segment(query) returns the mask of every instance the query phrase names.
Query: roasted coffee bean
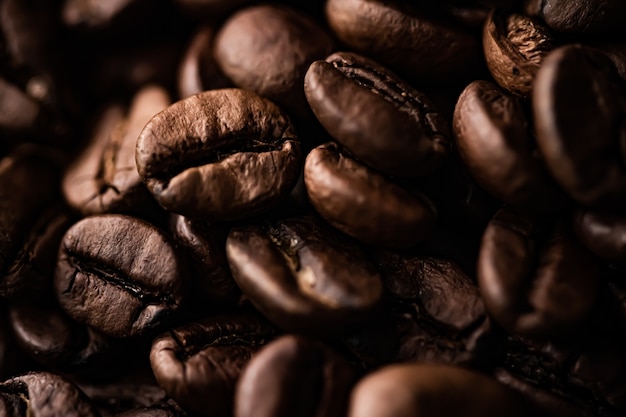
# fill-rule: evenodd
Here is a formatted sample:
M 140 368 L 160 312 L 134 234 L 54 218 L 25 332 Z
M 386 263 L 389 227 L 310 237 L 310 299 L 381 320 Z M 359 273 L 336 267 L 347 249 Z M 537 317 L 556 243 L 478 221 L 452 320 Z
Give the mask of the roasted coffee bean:
M 300 168 L 300 146 L 288 117 L 273 103 L 250 92 L 238 89 L 223 89 L 204 92 L 178 102 L 153 117 L 144 128 L 137 141 L 136 158 L 139 174 L 159 203 L 169 211 L 193 218 L 212 220 L 230 220 L 258 214 L 277 204 L 291 189 L 297 180 Z
M 334 143 L 328 143 L 312 150 L 306 158 L 304 173 L 304 179 L 309 200 L 318 212 L 334 227 L 355 238 L 370 244 L 394 247 L 411 247 L 423 241 L 433 230 L 437 221 L 437 212 L 427 198 L 412 195 L 389 179 L 367 166 L 360 163 Z
M 115 337 L 129 337 L 152 331 L 166 324 L 180 307 L 184 297 L 187 277 L 183 260 L 171 241 L 159 229 L 144 221 L 126 215 L 99 215 L 85 218 L 71 227 L 64 236 L 59 252 L 59 259 L 54 278 L 56 295 L 62 308 L 72 318 L 80 323 L 84 323 L 105 334 Z
M 527 401 L 533 404 L 536 409 L 533 415 L 556 417 L 594 417 L 594 413 L 585 411 L 580 408 L 573 405 L 566 400 L 555 395 L 537 386 L 535 386 L 515 376 L 503 368 L 499 368 L 494 371 L 494 375 L 497 380 L 503 384 L 519 392 L 525 397 Z
M 611 59 L 616 67 L 617 70 L 622 79 L 626 80 L 626 44 L 625 40 L 620 42 L 610 42 L 608 43 L 592 44 L 599 49 Z
M 530 411 L 520 395 L 486 375 L 458 367 L 439 365 L 413 364 L 402 364 L 388 366 L 371 373 L 360 381 L 353 391 L 348 416 L 353 417 L 394 417 L 449 416 L 462 415 L 467 417 L 494 416 L 528 416 Z
M 135 159 L 135 152 L 138 136 L 145 125 L 153 116 L 169 106 L 170 102 L 167 92 L 159 86 L 146 86 L 136 94 L 125 118 L 120 119 L 119 108 L 113 105 L 103 113 L 92 140 L 66 171 L 62 183 L 65 197 L 69 204 L 84 215 L 107 213 L 140 213 L 154 210 L 156 206 L 150 194 L 138 174 Z
M 575 216 L 574 221 L 574 226 L 578 239 L 589 249 L 598 256 L 616 264 L 626 267 L 626 216 L 622 214 L 595 212 L 581 209 Z
M 178 215 L 171 215 L 170 226 L 173 237 L 188 254 L 193 261 L 190 273 L 190 302 L 199 304 L 200 309 L 208 304 L 220 306 L 234 304 L 240 292 L 230 273 L 225 251 L 225 246 L 227 231 L 225 227 L 217 224 L 213 225 L 200 221 L 193 221 Z
M 373 167 L 389 174 L 413 177 L 432 172 L 445 160 L 450 150 L 450 137 L 448 125 L 429 98 L 414 89 L 391 72 L 374 62 L 357 54 L 344 52 L 331 55 L 324 61 L 315 61 L 306 73 L 304 86 L 307 99 L 317 118 L 328 132 L 351 151 L 357 157 Z
M 0 293 L 4 298 L 29 285 L 29 278 L 34 277 L 26 271 L 34 264 L 30 261 L 41 261 L 44 265 L 49 264 L 48 250 L 55 250 L 49 246 L 54 245 L 55 231 L 54 219 L 46 214 L 50 207 L 60 203 L 60 191 L 58 185 L 60 169 L 56 161 L 48 157 L 49 149 L 26 145 L 19 147 L 0 161 Z M 37 275 L 37 271 L 31 271 Z
M 28 293 L 32 295 L 39 293 L 50 293 L 52 278 L 56 264 L 59 245 L 64 234 L 74 221 L 67 207 L 62 204 L 57 204 L 40 213 L 39 218 L 33 220 L 30 230 L 24 234 L 22 245 L 13 260 L 4 273 L 4 277 L 0 283 L 0 295 L 11 298 L 19 294 Z
M 351 387 L 356 381 L 356 370 L 340 355 L 320 342 L 293 335 L 286 335 L 263 347 L 245 367 L 237 384 L 235 399 L 235 417 L 312 417 L 317 416 L 338 417 L 345 416 Z
M 529 402 L 538 405 L 546 411 L 560 403 L 569 404 L 577 409 L 579 414 L 586 415 L 618 417 L 624 414 L 624 389 L 625 385 L 624 374 L 623 342 L 623 338 L 615 333 L 606 333 L 602 330 L 593 329 L 581 333 L 581 337 L 569 346 L 562 346 L 551 344 L 537 344 L 523 338 L 513 337 L 507 343 L 502 368 L 496 370 L 496 375 L 504 373 L 497 379 L 528 396 L 534 397 Z M 603 323 L 597 322 L 601 327 L 608 328 Z
M 95 380 L 109 378 L 119 374 L 124 364 L 133 357 L 131 350 L 120 342 L 102 335 L 87 326 L 78 323 L 69 318 L 61 309 L 55 301 L 53 294 L 29 298 L 23 298 L 16 300 L 9 305 L 8 312 L 11 322 L 12 331 L 19 346 L 36 361 L 51 370 L 62 373 L 76 375 L 83 378 Z
M 426 256 L 414 256 L 402 255 L 391 252 L 376 252 L 377 264 L 384 278 L 385 287 L 390 297 L 389 304 L 393 314 L 400 340 L 399 347 L 393 361 L 402 362 L 414 361 L 419 362 L 453 364 L 486 368 L 493 358 L 498 340 L 489 320 L 477 286 L 461 269 L 456 263 L 446 259 Z
M 214 58 L 213 49 L 215 29 L 213 26 L 207 24 L 200 27 L 193 36 L 181 61 L 178 71 L 178 93 L 180 98 L 183 99 L 203 91 L 228 87 L 232 84 L 221 71 L 218 66 Z
M 556 180 L 575 200 L 584 205 L 609 208 L 626 207 L 626 172 L 624 165 L 626 158 L 626 85 L 617 73 L 614 65 L 605 55 L 593 49 L 578 45 L 569 45 L 555 49 L 545 59 L 535 79 L 533 94 L 534 119 L 536 126 L 537 142 L 548 167 Z
M 487 66 L 497 83 L 511 93 L 526 97 L 531 93 L 533 80 L 544 58 L 555 46 L 555 42 L 549 30 L 539 20 L 517 13 L 507 13 L 493 9 L 484 27 L 483 44 Z
M 380 274 L 369 261 L 365 253 L 351 241 L 311 217 L 286 219 L 264 227 L 256 225 L 240 226 L 232 229 L 227 240 L 227 256 L 233 277 L 243 292 L 257 308 L 273 322 L 284 329 L 309 333 L 327 334 L 336 332 L 367 318 L 382 297 L 382 284 Z
M 526 0 L 525 11 L 530 14 L 539 16 L 554 30 L 567 33 L 590 35 L 603 35 L 614 34 L 620 36 L 626 35 L 626 29 L 623 24 L 626 17 L 626 4 L 619 0 L 589 0 L 582 2 L 573 2 L 566 0 Z
M 333 41 L 323 28 L 305 14 L 294 9 L 280 5 L 260 5 L 244 8 L 227 19 L 216 35 L 215 44 L 215 58 L 221 69 L 238 87 L 254 92 L 275 102 L 298 120 L 305 120 L 309 117 L 310 111 L 302 90 L 302 85 L 307 68 L 313 61 L 324 58 L 333 51 Z
M 172 329 L 154 340 L 150 354 L 150 362 L 157 381 L 171 397 L 186 409 L 203 415 L 219 417 L 231 415 L 232 411 L 235 386 L 241 371 L 256 350 L 272 338 L 275 330 L 266 322 L 255 315 L 237 315 L 235 316 L 218 316 L 191 323 Z
M 410 79 L 443 83 L 459 81 L 477 74 L 481 65 L 481 49 L 477 38 L 459 28 L 430 16 L 409 2 L 369 0 L 329 0 L 326 4 L 326 15 L 329 25 L 339 39 L 356 51 L 370 56 Z
M 556 211 L 564 207 L 567 200 L 564 194 L 552 179 L 536 146 L 521 100 L 504 92 L 495 85 L 487 81 L 474 81 L 464 89 L 456 105 L 453 122 L 455 136 L 458 152 L 469 172 L 479 185 L 497 198 L 513 206 L 540 212 Z
M 115 24 L 115 20 L 122 18 L 125 13 L 137 13 L 141 11 L 147 11 L 145 6 L 149 3 L 144 0 L 124 0 L 104 3 L 100 3 L 91 1 L 71 0 L 65 0 L 63 6 L 62 15 L 64 24 L 68 26 L 84 27 L 92 30 L 108 26 Z
M 27 416 L 40 417 L 54 417 L 58 416 L 79 417 L 99 417 L 98 413 L 83 392 L 73 383 L 61 376 L 46 372 L 32 372 L 27 374 L 10 379 L 0 384 L 0 414 L 9 417 L 23 417 Z
M 596 298 L 599 274 L 595 260 L 575 240 L 562 225 L 546 223 L 506 208 L 496 214 L 485 230 L 478 260 L 478 279 L 480 290 L 488 310 L 495 320 L 510 332 L 538 339 L 558 339 L 571 333 L 588 319 Z

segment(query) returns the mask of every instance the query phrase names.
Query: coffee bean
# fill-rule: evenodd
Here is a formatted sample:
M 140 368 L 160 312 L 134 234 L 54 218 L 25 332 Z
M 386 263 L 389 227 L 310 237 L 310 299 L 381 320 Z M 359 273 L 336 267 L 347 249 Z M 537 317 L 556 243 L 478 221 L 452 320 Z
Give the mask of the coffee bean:
M 128 346 L 123 344 L 119 341 L 106 337 L 86 326 L 78 323 L 71 319 L 63 312 L 54 299 L 53 293 L 48 295 L 17 300 L 10 305 L 8 311 L 11 322 L 12 331 L 19 346 L 35 360 L 49 369 L 54 371 L 78 376 L 87 379 L 99 380 L 113 377 L 119 374 L 125 363 L 133 357 Z
M 154 210 L 155 206 L 150 194 L 139 177 L 135 161 L 135 152 L 137 137 L 147 122 L 156 114 L 168 107 L 170 103 L 167 92 L 162 88 L 155 86 L 147 86 L 136 94 L 125 118 L 120 118 L 119 107 L 110 107 L 104 112 L 90 144 L 82 151 L 73 164 L 66 170 L 63 180 L 64 195 L 71 206 L 85 215 L 107 213 L 140 213 Z
M 150 361 L 156 379 L 169 395 L 186 409 L 203 415 L 218 416 L 226 416 L 232 413 L 234 390 L 240 373 L 255 351 L 273 336 L 275 330 L 256 315 L 236 315 L 234 316 L 219 316 L 190 323 L 173 329 L 154 340 L 150 354 Z
M 307 120 L 310 111 L 302 90 L 302 85 L 307 68 L 315 60 L 322 59 L 331 53 L 333 48 L 333 41 L 323 28 L 305 14 L 286 6 L 272 5 L 259 5 L 242 9 L 227 19 L 216 35 L 215 44 L 215 58 L 221 69 L 238 87 L 254 92 L 275 102 L 298 120 Z
M 187 277 L 183 261 L 173 244 L 159 229 L 139 219 L 123 215 L 100 215 L 85 218 L 71 227 L 64 236 L 59 252 L 59 259 L 54 279 L 56 295 L 62 308 L 72 318 L 80 323 L 84 323 L 105 334 L 115 337 L 137 336 L 165 325 L 180 307 L 183 300 Z
M 307 157 L 304 170 L 304 179 L 309 199 L 317 211 L 334 227 L 351 236 L 364 242 L 381 246 L 400 247 L 414 246 L 424 240 L 432 231 L 437 221 L 437 212 L 427 198 L 412 195 L 389 179 L 365 165 L 361 164 L 334 143 L 328 143 L 312 150 Z
M 478 280 L 482 296 L 489 312 L 497 322 L 510 332 L 541 339 L 558 339 L 574 331 L 587 320 L 596 300 L 599 272 L 593 259 L 561 226 L 539 221 L 506 208 L 496 214 L 485 230 L 478 260 Z
M 545 59 L 535 79 L 533 94 L 534 117 L 539 148 L 554 178 L 575 200 L 586 206 L 612 208 L 626 206 L 626 172 L 624 168 L 626 157 L 626 125 L 624 119 L 626 112 L 626 87 L 611 61 L 600 52 L 580 45 L 568 45 L 554 50 Z M 590 136 L 597 139 L 589 141 Z
M 526 97 L 531 93 L 533 80 L 544 58 L 555 46 L 555 42 L 548 28 L 536 19 L 521 14 L 492 10 L 484 27 L 483 40 L 486 62 L 491 73 L 497 83 L 508 91 L 519 96 Z
M 527 416 L 529 410 L 521 397 L 515 392 L 486 375 L 458 367 L 439 365 L 413 364 L 400 364 L 384 367 L 368 375 L 359 382 L 352 393 L 349 412 L 349 417 L 406 417 L 450 415 L 461 415 L 469 417 L 489 416 Z
M 37 286 L 37 282 L 29 282 L 29 277 L 41 282 L 41 274 L 30 268 L 40 260 L 44 266 L 50 264 L 49 251 L 53 253 L 58 231 L 57 227 L 64 227 L 55 222 L 54 214 L 47 214 L 49 207 L 57 205 L 60 201 L 60 194 L 58 185 L 60 168 L 55 160 L 49 157 L 50 150 L 29 145 L 22 145 L 0 161 L 0 294 L 6 298 L 30 285 Z
M 449 127 L 430 99 L 410 86 L 385 68 L 362 56 L 352 53 L 336 53 L 321 61 L 313 62 L 306 73 L 304 88 L 307 99 L 317 118 L 328 132 L 365 163 L 388 174 L 413 177 L 420 176 L 431 172 L 441 165 L 450 151 Z
M 310 217 L 285 219 L 263 227 L 256 225 L 240 226 L 232 229 L 227 240 L 227 256 L 233 277 L 243 292 L 257 308 L 273 322 L 284 329 L 309 333 L 326 334 L 336 332 L 367 318 L 381 298 L 382 286 L 380 274 L 368 260 L 364 252 L 351 241 Z
M 139 174 L 159 203 L 169 211 L 193 218 L 212 220 L 230 220 L 258 214 L 277 204 L 291 189 L 297 180 L 300 162 L 300 147 L 288 117 L 273 103 L 254 94 L 240 89 L 224 89 L 204 92 L 178 102 L 156 115 L 148 122 L 137 140 L 136 159 Z
M 626 34 L 623 23 L 626 16 L 626 4 L 619 0 L 592 0 L 576 3 L 572 3 L 566 0 L 528 0 L 524 6 L 527 13 L 541 17 L 554 30 L 567 33 L 579 33 L 589 35 L 602 35 L 614 33 L 619 36 Z
M 324 416 L 333 417 L 345 416 L 350 390 L 356 379 L 356 370 L 341 356 L 320 342 L 293 335 L 286 335 L 264 346 L 245 367 L 237 384 L 235 399 L 235 417 L 281 417 L 285 416 L 302 417 Z
M 329 25 L 339 39 L 356 51 L 370 56 L 411 79 L 444 83 L 471 77 L 477 73 L 480 66 L 481 52 L 477 38 L 459 28 L 429 16 L 427 12 L 407 2 L 396 1 L 346 0 L 329 0 L 326 4 L 326 15 Z
M 591 412 L 587 412 L 573 405 L 567 401 L 551 393 L 529 383 L 515 376 L 502 368 L 495 369 L 494 375 L 499 382 L 521 393 L 527 400 L 533 404 L 536 409 L 534 415 L 561 417 L 592 417 L 596 415 Z
M 8 417 L 40 416 L 45 417 L 61 416 L 76 417 L 95 417 L 99 415 L 84 393 L 73 383 L 61 376 L 46 372 L 32 372 L 27 374 L 10 379 L 0 384 L 0 413 Z
M 4 272 L 4 276 L 0 282 L 0 295 L 11 298 L 27 293 L 33 295 L 40 293 L 50 293 L 52 278 L 56 264 L 59 245 L 64 234 L 74 221 L 66 206 L 62 204 L 57 204 L 41 212 L 38 218 L 33 220 L 30 230 L 24 234 L 22 244 L 12 262 Z
M 564 194 L 554 182 L 545 166 L 537 148 L 521 100 L 504 92 L 495 85 L 487 81 L 475 81 L 468 85 L 459 98 L 454 112 L 454 130 L 458 152 L 471 175 L 483 188 L 499 199 L 514 206 L 541 212 L 556 211 L 562 209 L 567 201 Z
M 388 301 L 398 330 L 400 344 L 394 359 L 398 362 L 419 362 L 451 364 L 486 368 L 494 359 L 498 339 L 487 316 L 485 307 L 477 286 L 460 268 L 456 263 L 446 259 L 427 256 L 411 256 L 382 251 L 375 254 L 378 266 L 384 278 L 385 287 L 390 297 Z
M 193 221 L 178 215 L 171 215 L 170 220 L 170 228 L 175 240 L 183 247 L 193 261 L 191 268 L 190 297 L 192 303 L 197 303 L 199 308 L 206 308 L 208 304 L 219 306 L 233 304 L 240 292 L 231 275 L 226 257 L 225 246 L 227 232 L 226 228 L 218 224 L 210 224 L 200 221 Z
M 626 266 L 626 216 L 620 214 L 597 212 L 586 210 L 579 210 L 574 219 L 574 227 L 577 236 L 581 242 L 594 253 L 598 256 L 622 266 Z
M 229 87 L 231 83 L 221 71 L 218 66 L 213 55 L 213 47 L 215 31 L 214 27 L 210 25 L 203 25 L 196 31 L 187 47 L 185 54 L 182 58 L 178 71 L 178 89 L 179 97 L 183 99 L 206 90 L 217 89 Z

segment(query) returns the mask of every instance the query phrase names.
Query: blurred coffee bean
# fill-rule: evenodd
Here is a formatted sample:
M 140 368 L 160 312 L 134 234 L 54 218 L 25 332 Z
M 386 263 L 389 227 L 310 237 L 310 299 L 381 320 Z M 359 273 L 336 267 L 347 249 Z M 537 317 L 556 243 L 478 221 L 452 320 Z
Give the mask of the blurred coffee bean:
M 34 263 L 41 262 L 43 266 L 50 263 L 50 256 L 54 256 L 54 244 L 57 227 L 62 227 L 55 220 L 54 215 L 46 214 L 50 207 L 60 203 L 60 197 L 58 184 L 60 167 L 59 162 L 48 149 L 29 145 L 19 147 L 0 161 L 0 294 L 5 297 L 29 285 L 29 278 L 38 277 L 37 269 L 31 269 Z M 28 269 L 35 274 L 28 276 Z M 46 252 L 52 249 L 52 254 Z M 26 275 L 22 276 L 23 271 Z
M 18 345 L 36 361 L 52 371 L 74 375 L 82 378 L 96 380 L 110 378 L 120 373 L 125 363 L 133 358 L 132 350 L 129 345 L 102 335 L 87 326 L 75 322 L 62 311 L 52 293 L 36 297 L 16 299 L 8 307 L 12 330 Z
M 486 375 L 458 367 L 439 365 L 413 364 L 400 364 L 384 367 L 368 375 L 359 382 L 352 393 L 349 412 L 350 417 L 386 417 L 449 416 L 462 415 L 467 417 L 494 416 L 528 416 L 530 410 L 519 394 Z
M 593 49 L 578 45 L 568 45 L 553 50 L 545 59 L 536 76 L 532 98 L 538 146 L 547 165 L 555 179 L 573 199 L 586 206 L 611 209 L 626 206 L 626 172 L 624 168 L 626 157 L 626 126 L 624 119 L 626 112 L 626 83 L 619 76 L 613 63 L 603 54 Z
M 427 96 L 417 91 L 388 70 L 363 56 L 352 53 L 340 52 L 328 56 L 325 61 L 315 61 L 306 72 L 304 88 L 307 99 L 317 118 L 333 138 L 345 145 L 358 159 L 387 174 L 411 177 L 421 176 L 431 172 L 440 166 L 450 151 L 450 134 L 448 124 Z
M 458 151 L 471 175 L 483 188 L 499 199 L 513 206 L 540 212 L 552 212 L 563 208 L 567 201 L 564 194 L 552 179 L 536 146 L 521 100 L 504 92 L 495 85 L 487 81 L 475 81 L 468 85 L 459 98 L 454 112 L 454 132 Z
M 613 34 L 622 37 L 626 36 L 626 27 L 622 24 L 626 18 L 626 4 L 620 0 L 589 0 L 582 2 L 571 2 L 567 0 L 525 0 L 525 11 L 529 14 L 539 16 L 553 29 L 560 32 L 575 34 L 582 34 L 592 36 Z
M 219 18 L 249 3 L 253 2 L 253 0 L 173 0 L 174 4 L 184 13 L 197 18 Z
M 204 92 L 178 102 L 156 115 L 148 122 L 137 140 L 136 159 L 139 175 L 158 202 L 169 211 L 189 217 L 210 220 L 231 220 L 258 214 L 276 205 L 291 189 L 297 180 L 300 166 L 300 147 L 291 123 L 283 111 L 271 102 L 253 93 L 238 89 L 225 89 Z
M 400 339 L 400 345 L 395 357 L 396 362 L 419 362 L 451 364 L 486 368 L 495 360 L 498 338 L 490 323 L 477 286 L 454 262 L 437 257 L 403 255 L 390 252 L 380 252 L 376 254 L 377 264 L 384 278 L 385 287 L 390 297 L 389 303 L 392 310 Z
M 515 376 L 502 368 L 497 368 L 494 373 L 495 378 L 503 384 L 521 393 L 528 401 L 534 405 L 533 415 L 557 417 L 592 417 L 597 414 L 585 411 L 580 408 L 575 406 L 564 399 L 557 396 L 537 386 L 535 386 Z M 611 416 L 611 414 L 602 414 L 604 415 Z
M 150 354 L 150 361 L 156 379 L 166 392 L 170 396 L 186 409 L 202 415 L 217 417 L 232 415 L 235 387 L 240 373 L 255 351 L 273 337 L 275 329 L 255 315 L 235 315 L 233 316 L 218 316 L 205 319 L 201 321 L 188 323 L 161 335 L 154 340 Z
M 485 304 L 492 317 L 509 332 L 540 339 L 558 339 L 574 331 L 587 320 L 596 299 L 599 277 L 599 271 L 594 260 L 575 240 L 563 225 L 553 224 L 548 220 L 542 221 L 505 207 L 496 214 L 485 230 L 478 260 L 478 281 Z
M 0 283 L 0 295 L 11 298 L 24 294 L 35 296 L 40 293 L 51 293 L 52 279 L 56 265 L 59 245 L 63 236 L 75 219 L 70 215 L 67 207 L 62 204 L 57 204 L 42 212 L 39 218 L 34 220 L 31 229 L 25 234 L 22 246 L 5 272 L 3 279 Z
M 626 267 L 626 215 L 619 213 L 611 213 L 597 212 L 580 209 L 574 217 L 574 229 L 580 242 L 598 256 L 616 264 Z
M 138 137 L 146 123 L 155 115 L 169 106 L 170 102 L 167 92 L 158 86 L 146 86 L 136 94 L 126 116 L 122 117 L 118 106 L 110 106 L 102 114 L 91 141 L 66 170 L 62 184 L 65 198 L 72 207 L 84 215 L 107 213 L 119 213 L 140 214 L 154 210 L 157 206 L 138 174 L 135 159 L 135 150 Z
M 236 388 L 234 416 L 239 417 L 312 417 L 317 416 L 338 417 L 345 416 L 350 391 L 356 379 L 356 370 L 340 355 L 320 342 L 293 335 L 286 335 L 263 347 L 246 366 L 242 372 Z
M 429 15 L 425 7 L 423 11 L 415 3 L 398 1 L 344 0 L 329 0 L 326 4 L 326 15 L 329 25 L 340 40 L 357 52 L 368 55 L 395 70 L 408 79 L 421 82 L 456 83 L 471 79 L 480 72 L 482 53 L 478 38 L 450 23 Z
M 154 226 L 139 219 L 123 215 L 100 215 L 85 218 L 72 226 L 64 236 L 59 252 L 59 259 L 54 279 L 55 292 L 61 306 L 69 316 L 80 323 L 84 323 L 107 335 L 121 338 L 139 335 L 160 328 L 169 322 L 182 303 L 185 295 L 187 277 L 185 265 L 182 258 L 170 239 Z
M 312 118 L 302 88 L 305 74 L 311 62 L 324 58 L 332 52 L 334 44 L 331 38 L 319 24 L 305 14 L 289 7 L 276 5 L 259 5 L 242 9 L 227 19 L 216 34 L 215 43 L 215 58 L 220 68 L 238 87 L 258 94 L 275 102 L 291 115 L 295 120 L 306 120 Z
M 214 57 L 214 42 L 215 28 L 211 25 L 207 24 L 201 26 L 195 33 L 192 38 L 181 61 L 178 71 L 178 78 L 177 89 L 180 100 L 204 91 L 229 87 L 231 83 L 220 70 Z
M 227 256 L 233 277 L 243 292 L 258 309 L 274 323 L 283 329 L 316 334 L 332 334 L 368 318 L 382 296 L 382 284 L 380 274 L 367 258 L 366 254 L 353 242 L 311 217 L 287 219 L 263 226 L 255 225 L 240 226 L 232 229 L 227 240 Z
M 306 158 L 304 176 L 308 196 L 315 209 L 332 225 L 339 230 L 357 239 L 370 244 L 391 247 L 409 247 L 421 242 L 431 233 L 437 222 L 436 210 L 426 197 L 412 195 L 391 180 L 358 161 L 334 143 L 328 143 L 312 150 Z

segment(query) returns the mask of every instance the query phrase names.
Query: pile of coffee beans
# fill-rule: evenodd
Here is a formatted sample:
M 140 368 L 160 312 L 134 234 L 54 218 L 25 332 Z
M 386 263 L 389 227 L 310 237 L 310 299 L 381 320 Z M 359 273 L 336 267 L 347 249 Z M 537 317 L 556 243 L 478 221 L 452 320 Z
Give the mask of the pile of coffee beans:
M 209 417 L 499 417 L 616 417 L 626 415 L 626 2 L 622 0 L 275 0 L 0 0 L 0 415 L 12 417 L 204 416 Z

